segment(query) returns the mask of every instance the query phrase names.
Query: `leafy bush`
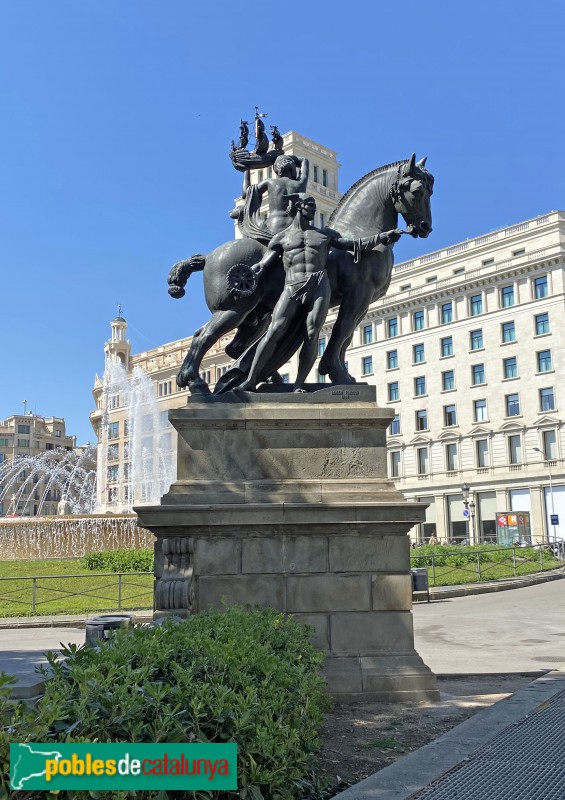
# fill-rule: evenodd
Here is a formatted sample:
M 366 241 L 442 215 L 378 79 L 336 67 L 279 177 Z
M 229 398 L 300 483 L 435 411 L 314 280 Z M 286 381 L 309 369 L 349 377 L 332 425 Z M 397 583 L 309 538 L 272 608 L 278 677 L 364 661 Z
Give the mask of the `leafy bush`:
M 153 548 L 141 548 L 139 549 L 118 549 L 110 551 L 103 551 L 89 554 L 81 559 L 81 566 L 89 570 L 94 571 L 129 572 L 138 572 L 153 571 Z
M 214 611 L 196 616 L 176 625 L 169 621 L 158 627 L 139 627 L 120 631 L 114 640 L 102 642 L 99 650 L 71 646 L 63 651 L 64 661 L 52 653 L 47 656 L 54 676 L 47 682 L 46 693 L 33 708 L 18 703 L 10 712 L 4 696 L 4 726 L 0 733 L 0 776 L 6 791 L 8 786 L 8 741 L 35 742 L 121 741 L 126 742 L 236 742 L 238 746 L 238 792 L 222 792 L 221 797 L 248 800 L 288 800 L 305 797 L 313 787 L 309 780 L 327 696 L 319 670 L 324 656 L 309 643 L 310 629 L 273 610 L 246 610 L 235 607 L 223 612 Z M 208 792 L 132 792 L 123 791 L 103 792 L 104 799 L 177 797 L 202 800 L 219 795 Z M 88 792 L 70 792 L 59 792 L 59 800 L 92 797 Z M 22 793 L 17 797 L 38 800 L 47 793 Z

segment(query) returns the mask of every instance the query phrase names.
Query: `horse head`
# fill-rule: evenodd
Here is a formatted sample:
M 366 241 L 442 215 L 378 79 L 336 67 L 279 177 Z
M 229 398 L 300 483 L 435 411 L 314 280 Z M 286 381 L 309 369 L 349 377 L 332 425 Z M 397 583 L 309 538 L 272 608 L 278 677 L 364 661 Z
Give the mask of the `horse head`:
M 417 162 L 414 153 L 409 160 L 399 165 L 396 179 L 391 188 L 391 196 L 396 211 L 401 214 L 407 224 L 411 226 L 417 235 L 422 238 L 427 238 L 432 230 L 432 220 L 430 198 L 433 192 L 434 176 L 425 169 L 426 157 Z

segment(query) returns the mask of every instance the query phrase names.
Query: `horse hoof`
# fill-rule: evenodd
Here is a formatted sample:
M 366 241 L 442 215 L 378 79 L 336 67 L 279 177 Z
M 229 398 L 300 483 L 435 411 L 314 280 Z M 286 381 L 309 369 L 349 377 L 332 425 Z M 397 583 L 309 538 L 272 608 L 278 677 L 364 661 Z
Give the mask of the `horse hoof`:
M 197 378 L 189 381 L 188 386 L 191 395 L 207 396 L 212 394 L 207 383 L 201 378 Z

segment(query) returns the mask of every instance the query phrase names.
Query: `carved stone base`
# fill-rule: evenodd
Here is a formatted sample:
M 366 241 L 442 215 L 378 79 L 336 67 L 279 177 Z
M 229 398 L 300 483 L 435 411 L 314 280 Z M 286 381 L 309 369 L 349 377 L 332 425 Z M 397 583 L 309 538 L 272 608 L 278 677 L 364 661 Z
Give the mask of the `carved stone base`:
M 408 530 L 424 518 L 425 506 L 406 502 L 386 476 L 385 433 L 392 414 L 377 407 L 364 388 L 352 398 L 346 386 L 342 394 L 325 394 L 327 402 L 314 402 L 312 395 L 273 396 L 261 403 L 257 394 L 247 403 L 246 396 L 191 400 L 187 408 L 169 412 L 181 439 L 177 480 L 159 506 L 138 508 L 140 524 L 156 533 L 155 615 L 186 615 L 227 602 L 273 607 L 292 614 L 313 628 L 313 642 L 329 654 L 324 668 L 330 689 L 337 699 L 408 700 L 438 699 L 435 677 L 414 650 Z

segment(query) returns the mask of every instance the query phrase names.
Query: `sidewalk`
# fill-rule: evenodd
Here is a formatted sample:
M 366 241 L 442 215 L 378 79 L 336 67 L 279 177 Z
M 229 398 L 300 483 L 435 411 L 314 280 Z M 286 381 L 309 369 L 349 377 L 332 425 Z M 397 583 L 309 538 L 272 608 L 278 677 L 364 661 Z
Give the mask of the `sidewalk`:
M 456 800 L 554 800 L 562 800 L 565 796 L 565 672 L 555 671 L 535 681 L 514 695 L 475 715 L 430 744 L 403 758 L 336 796 L 335 800 Z

